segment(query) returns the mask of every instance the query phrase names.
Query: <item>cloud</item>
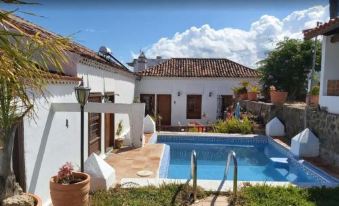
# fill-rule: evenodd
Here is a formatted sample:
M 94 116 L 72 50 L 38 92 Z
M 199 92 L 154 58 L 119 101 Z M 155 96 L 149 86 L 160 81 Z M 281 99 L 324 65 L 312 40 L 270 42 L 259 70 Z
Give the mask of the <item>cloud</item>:
M 244 30 L 232 28 L 225 28 L 216 30 L 207 24 L 200 27 L 192 27 L 183 32 L 177 33 L 172 37 L 166 37 L 162 38 L 145 50 L 147 56 L 153 58 L 159 55 L 165 58 L 176 57 L 204 57 L 227 58 L 251 67 L 255 67 L 256 62 L 262 60 L 268 52 L 274 49 L 277 42 L 282 40 L 286 37 L 293 38 L 303 38 L 302 30 L 314 27 L 317 21 L 325 22 L 329 19 L 328 6 L 316 6 L 307 9 L 293 12 L 284 18 L 280 19 L 276 17 L 268 15 L 263 15 L 256 21 L 252 23 L 249 30 Z

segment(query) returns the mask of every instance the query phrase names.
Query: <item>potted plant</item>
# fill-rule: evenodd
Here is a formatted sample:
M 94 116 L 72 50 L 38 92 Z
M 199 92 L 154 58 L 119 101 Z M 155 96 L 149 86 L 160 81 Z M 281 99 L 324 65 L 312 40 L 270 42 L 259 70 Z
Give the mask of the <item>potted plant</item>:
M 121 119 L 120 122 L 119 121 L 115 137 L 115 146 L 118 150 L 119 149 L 122 147 L 124 139 L 125 138 L 121 137 L 121 135 L 123 128 L 123 124 Z
M 63 206 L 67 205 L 78 206 L 89 206 L 90 177 L 88 174 L 80 172 L 75 172 L 71 163 L 68 162 L 60 168 L 58 174 L 50 179 L 50 191 L 52 202 L 54 206 Z
M 238 99 L 240 95 L 239 96 L 239 91 L 240 87 L 233 87 L 232 89 L 234 94 L 234 98 L 237 99 Z
M 320 90 L 319 86 L 314 86 L 311 90 L 308 96 L 309 96 L 309 101 L 310 105 L 314 105 L 314 106 L 318 105 L 319 101 L 319 90 Z
M 242 100 L 247 100 L 248 98 L 247 87 L 248 89 L 249 83 L 248 81 L 241 81 L 240 84 L 241 85 L 238 92 L 239 92 L 239 99 Z
M 271 102 L 275 105 L 283 105 L 286 101 L 288 94 L 289 93 L 281 90 L 277 90 L 275 86 L 270 86 L 270 96 Z
M 251 85 L 249 90 L 247 94 L 248 94 L 248 99 L 252 101 L 257 101 L 257 97 L 259 92 L 259 90 L 258 86 L 255 85 Z

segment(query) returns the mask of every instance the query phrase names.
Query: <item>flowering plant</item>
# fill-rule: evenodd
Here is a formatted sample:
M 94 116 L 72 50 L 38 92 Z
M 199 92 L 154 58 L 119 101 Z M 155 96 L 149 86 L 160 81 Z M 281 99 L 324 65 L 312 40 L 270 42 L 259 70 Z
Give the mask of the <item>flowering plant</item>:
M 73 169 L 74 171 L 73 164 L 72 166 L 71 162 L 66 162 L 59 170 L 57 176 L 57 182 L 60 184 L 71 184 L 73 183 L 75 179 L 73 173 Z

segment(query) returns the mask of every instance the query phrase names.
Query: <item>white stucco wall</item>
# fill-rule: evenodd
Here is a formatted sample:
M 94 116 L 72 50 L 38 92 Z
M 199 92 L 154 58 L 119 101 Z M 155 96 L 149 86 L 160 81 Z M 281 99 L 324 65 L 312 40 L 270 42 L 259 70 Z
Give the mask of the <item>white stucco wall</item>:
M 56 84 L 47 86 L 47 98 L 48 102 L 43 98 L 39 99 L 36 105 L 36 115 L 34 119 L 29 119 L 25 118 L 24 125 L 24 134 L 25 164 L 27 191 L 39 195 L 45 204 L 49 202 L 49 181 L 50 177 L 56 174 L 60 166 L 67 162 L 72 162 L 74 165 L 79 166 L 80 160 L 80 114 L 63 112 L 53 113 L 50 107 L 50 102 L 77 102 L 74 93 L 74 84 Z M 87 129 L 85 129 L 85 137 L 87 137 Z M 87 115 L 85 115 L 85 122 L 87 122 Z M 65 125 L 68 119 L 68 127 Z M 87 143 L 84 147 L 87 148 Z
M 140 80 L 136 80 L 136 97 L 138 97 L 142 94 L 172 94 L 172 101 L 171 108 L 172 112 L 171 117 L 171 125 L 178 125 L 178 122 L 183 125 L 187 124 L 190 120 L 186 119 L 186 103 L 187 95 L 192 94 L 197 94 L 202 95 L 202 115 L 204 112 L 207 116 L 207 118 L 199 121 L 203 123 L 216 121 L 217 115 L 217 95 L 233 95 L 232 88 L 238 86 L 242 80 L 247 80 L 254 84 L 259 82 L 255 79 L 247 79 L 225 78 L 164 78 L 148 77 L 144 77 Z M 182 93 L 181 96 L 177 96 L 179 90 Z M 213 92 L 212 97 L 209 97 L 209 92 Z
M 34 119 L 25 119 L 24 124 L 25 169 L 26 177 L 27 191 L 39 195 L 46 206 L 50 203 L 49 182 L 50 177 L 56 174 L 61 165 L 67 162 L 72 162 L 78 169 L 80 166 L 80 112 L 54 112 L 51 108 L 51 103 L 77 103 L 74 92 L 74 87 L 78 84 L 50 84 L 47 88 L 47 101 L 43 98 L 39 99 L 36 105 L 36 114 Z M 115 102 L 129 104 L 133 103 L 134 93 L 134 76 L 131 74 L 124 74 L 120 72 L 107 71 L 79 63 L 76 66 L 78 77 L 84 76 L 84 83 L 87 84 L 87 75 L 88 73 L 89 85 L 91 88 L 91 92 L 98 92 L 103 93 L 103 75 L 105 78 L 105 84 L 106 92 L 114 92 L 119 95 L 115 96 Z M 88 114 L 85 112 L 84 145 L 84 149 L 85 161 L 88 154 Z M 124 121 L 125 129 L 129 129 L 129 119 L 128 114 L 115 114 L 115 124 L 117 125 L 120 120 Z M 104 156 L 104 114 L 102 114 L 101 149 L 102 147 L 101 156 Z M 65 125 L 68 120 L 68 127 Z
M 84 80 L 84 84 L 87 85 L 87 75 L 89 82 L 89 87 L 91 88 L 91 92 L 97 92 L 104 93 L 104 86 L 103 81 L 105 81 L 105 92 L 115 92 L 115 103 L 124 103 L 128 104 L 133 103 L 134 96 L 135 82 L 135 77 L 131 74 L 122 74 L 122 72 L 118 71 L 113 72 L 95 68 L 81 63 L 77 64 L 77 65 L 77 72 L 79 77 L 83 76 Z M 127 131 L 130 127 L 128 114 L 115 114 L 115 131 L 121 119 L 123 122 L 123 133 Z M 104 137 L 104 114 L 102 114 L 102 137 Z M 101 148 L 104 148 L 104 138 L 101 138 Z
M 339 96 L 327 96 L 327 81 L 330 80 L 339 80 L 339 60 L 338 56 L 339 52 L 339 42 L 333 43 L 329 42 L 332 36 L 323 36 L 322 51 L 322 63 L 321 67 L 320 86 L 320 92 L 319 103 L 321 107 L 327 107 L 328 111 L 328 112 L 333 113 L 339 114 L 339 106 L 338 108 L 339 100 Z

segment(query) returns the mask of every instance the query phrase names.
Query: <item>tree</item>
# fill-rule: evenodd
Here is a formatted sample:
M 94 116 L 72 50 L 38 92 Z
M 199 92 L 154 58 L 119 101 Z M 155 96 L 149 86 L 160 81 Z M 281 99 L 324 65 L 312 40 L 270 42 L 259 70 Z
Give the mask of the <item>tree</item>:
M 313 55 L 314 41 L 310 40 L 306 40 L 288 39 L 287 38 L 282 41 L 278 43 L 276 48 L 268 54 L 267 58 L 259 62 L 259 70 L 262 74 L 261 81 L 263 83 L 264 91 L 268 91 L 269 87 L 273 85 L 279 90 L 287 91 L 289 94 L 289 99 L 293 100 L 298 99 L 304 99 L 306 93 L 307 83 L 306 85 L 307 77 L 308 73 L 312 67 L 313 59 Z M 317 53 L 315 69 L 316 71 L 320 71 L 321 53 L 321 43 L 317 40 L 316 45 Z
M 25 115 L 31 117 L 34 115 L 34 106 L 36 94 L 44 96 L 44 89 L 51 75 L 48 69 L 53 68 L 61 72 L 63 64 L 67 63 L 67 59 L 66 52 L 69 48 L 69 39 L 61 37 L 50 37 L 39 32 L 34 32 L 20 28 L 13 19 L 13 11 L 11 12 L 0 10 L 0 105 L 0 153 L 2 149 L 2 158 L 0 161 L 0 201 L 5 198 L 14 195 L 17 188 L 12 166 L 12 155 L 15 133 L 18 123 Z M 4 1 L 8 2 L 21 3 L 17 1 Z

